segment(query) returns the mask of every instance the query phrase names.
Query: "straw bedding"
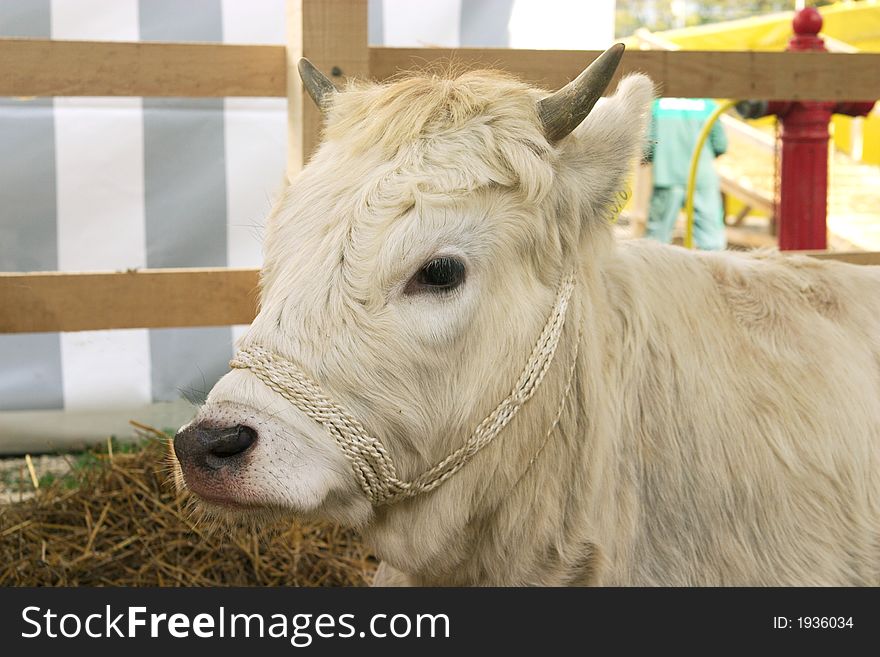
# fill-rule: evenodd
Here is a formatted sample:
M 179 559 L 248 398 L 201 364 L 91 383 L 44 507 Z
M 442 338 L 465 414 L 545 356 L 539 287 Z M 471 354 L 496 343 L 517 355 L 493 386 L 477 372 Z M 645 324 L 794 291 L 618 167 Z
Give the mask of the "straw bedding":
M 168 474 L 166 441 L 154 439 L 132 453 L 113 453 L 112 446 L 93 455 L 88 466 L 75 468 L 72 474 L 42 486 L 30 500 L 0 506 L 0 586 L 356 586 L 369 584 L 376 564 L 354 532 L 326 524 L 300 523 L 280 519 L 250 527 L 205 522 L 185 493 L 176 492 Z

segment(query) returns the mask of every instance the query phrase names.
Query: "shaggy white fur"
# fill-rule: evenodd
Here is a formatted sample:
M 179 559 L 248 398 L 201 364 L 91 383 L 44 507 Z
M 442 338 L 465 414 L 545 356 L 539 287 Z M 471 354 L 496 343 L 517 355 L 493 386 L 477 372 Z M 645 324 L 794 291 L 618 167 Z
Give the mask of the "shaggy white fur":
M 536 395 L 498 438 L 444 485 L 429 493 L 383 508 L 369 505 L 343 456 L 323 428 L 266 388 L 249 371 L 233 370 L 217 384 L 195 421 L 253 426 L 260 434 L 245 464 L 233 473 L 217 472 L 231 502 L 287 509 L 359 526 L 384 562 L 378 583 L 517 585 L 521 584 L 812 585 L 880 583 L 880 271 L 775 254 L 703 254 L 643 241 L 614 245 L 606 216 L 641 146 L 653 84 L 638 74 L 624 79 L 613 96 L 600 103 L 575 133 L 555 144 L 544 139 L 534 105 L 543 93 L 498 73 L 474 72 L 455 77 L 407 77 L 388 85 L 355 85 L 332 99 L 324 143 L 278 204 L 268 225 L 261 310 L 242 343 L 256 342 L 298 363 L 385 444 L 404 479 L 411 479 L 460 445 L 511 388 L 547 316 L 561 272 L 575 266 L 578 282 L 555 361 Z M 439 255 L 454 255 L 467 265 L 467 281 L 451 294 L 406 294 L 405 285 L 424 263 Z M 582 336 L 570 398 L 549 441 L 543 442 L 563 394 L 579 330 Z

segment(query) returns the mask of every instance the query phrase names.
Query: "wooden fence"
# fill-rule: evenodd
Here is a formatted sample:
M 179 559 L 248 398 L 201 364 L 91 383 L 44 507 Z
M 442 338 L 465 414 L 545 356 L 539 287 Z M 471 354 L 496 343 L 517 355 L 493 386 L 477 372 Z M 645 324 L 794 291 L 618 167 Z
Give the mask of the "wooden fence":
M 321 116 L 303 91 L 295 65 L 304 55 L 325 72 L 336 71 L 339 82 L 350 76 L 383 80 L 400 71 L 450 59 L 463 66 L 502 68 L 550 90 L 573 78 L 599 53 L 595 51 L 405 48 L 369 47 L 367 39 L 367 0 L 288 0 L 286 16 L 288 39 L 287 47 L 211 44 L 90 42 L 35 39 L 0 39 L 0 96 L 288 97 L 288 170 L 291 175 L 301 168 L 318 141 Z M 257 271 L 216 268 L 145 270 L 99 273 L 0 273 L 0 333 L 248 324 L 256 312 Z M 880 54 L 630 50 L 624 55 L 619 76 L 635 70 L 649 74 L 665 96 L 693 97 L 853 100 L 880 98 Z M 862 264 L 880 264 L 880 253 L 818 254 Z

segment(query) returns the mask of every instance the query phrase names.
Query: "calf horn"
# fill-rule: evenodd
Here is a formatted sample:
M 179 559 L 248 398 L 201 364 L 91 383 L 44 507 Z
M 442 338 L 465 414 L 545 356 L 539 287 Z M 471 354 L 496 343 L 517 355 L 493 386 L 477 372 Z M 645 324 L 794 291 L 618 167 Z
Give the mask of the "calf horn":
M 332 82 L 306 58 L 300 58 L 297 67 L 305 88 L 309 95 L 315 103 L 322 111 L 326 110 L 326 104 L 332 96 L 337 90 Z
M 625 48 L 622 43 L 618 43 L 607 50 L 589 65 L 578 77 L 556 92 L 538 102 L 538 111 L 544 130 L 544 134 L 550 142 L 556 142 L 568 135 L 584 120 L 608 86 L 617 68 Z

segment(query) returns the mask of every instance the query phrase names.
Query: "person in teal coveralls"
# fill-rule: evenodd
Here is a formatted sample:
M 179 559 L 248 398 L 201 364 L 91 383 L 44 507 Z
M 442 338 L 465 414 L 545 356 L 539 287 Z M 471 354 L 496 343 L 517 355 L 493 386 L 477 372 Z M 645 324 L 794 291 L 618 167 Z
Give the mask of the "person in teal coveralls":
M 653 103 L 649 139 L 645 159 L 653 163 L 653 188 L 645 236 L 669 244 L 676 220 L 684 204 L 691 156 L 701 129 L 717 105 L 709 99 L 662 98 Z M 727 150 L 727 137 L 719 120 L 714 124 L 704 145 L 697 171 L 694 201 L 694 240 L 698 249 L 715 250 L 726 248 L 726 241 L 723 207 L 718 176 L 714 168 L 713 160 Z

